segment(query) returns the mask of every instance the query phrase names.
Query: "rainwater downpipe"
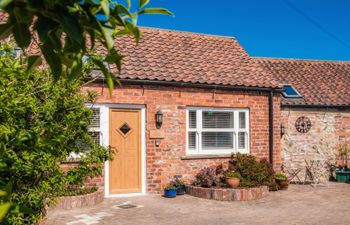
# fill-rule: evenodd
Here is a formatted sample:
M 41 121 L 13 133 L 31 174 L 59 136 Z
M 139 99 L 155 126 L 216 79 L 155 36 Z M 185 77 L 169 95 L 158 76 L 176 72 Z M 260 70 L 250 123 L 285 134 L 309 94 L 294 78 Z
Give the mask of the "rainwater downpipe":
M 268 99 L 269 105 L 269 161 L 273 166 L 273 144 L 274 146 L 273 137 L 274 139 L 273 130 L 273 97 L 273 93 L 274 95 L 272 88 L 269 92 L 269 101 Z

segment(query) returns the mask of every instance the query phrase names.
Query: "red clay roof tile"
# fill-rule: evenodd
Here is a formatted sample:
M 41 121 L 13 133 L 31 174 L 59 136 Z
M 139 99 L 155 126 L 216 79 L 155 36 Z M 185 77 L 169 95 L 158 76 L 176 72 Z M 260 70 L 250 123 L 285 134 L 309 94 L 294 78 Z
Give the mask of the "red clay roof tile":
M 350 62 L 329 61 L 315 60 L 282 59 L 270 58 L 255 58 L 259 65 L 265 69 L 267 73 L 271 75 L 273 80 L 274 79 L 279 82 L 280 85 L 287 84 L 293 85 L 302 96 L 304 99 L 283 99 L 281 104 L 288 105 L 303 105 L 336 106 L 350 106 L 350 97 L 349 93 L 350 87 Z
M 150 28 L 141 28 L 143 34 L 140 42 L 137 46 L 131 37 L 118 37 L 116 40 L 116 48 L 126 56 L 124 59 L 121 73 L 119 74 L 115 67 L 111 69 L 121 78 L 128 79 L 156 80 L 163 81 L 188 82 L 193 83 L 223 85 L 236 85 L 241 86 L 278 88 L 277 82 L 270 78 L 266 73 L 245 51 L 234 38 L 199 34 Z M 103 53 L 103 48 L 97 50 Z

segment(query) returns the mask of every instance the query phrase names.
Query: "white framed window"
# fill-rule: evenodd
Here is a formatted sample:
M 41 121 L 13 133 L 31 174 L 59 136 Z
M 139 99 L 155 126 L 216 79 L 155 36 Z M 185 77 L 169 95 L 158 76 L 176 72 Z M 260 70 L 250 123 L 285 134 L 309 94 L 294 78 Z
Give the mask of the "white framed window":
M 91 119 L 90 118 L 89 132 L 94 140 L 96 144 L 100 145 L 101 143 L 100 137 L 101 137 L 100 117 L 101 113 L 100 112 L 100 108 L 95 107 L 91 108 L 93 115 Z
M 237 152 L 248 153 L 249 151 L 249 109 L 214 108 L 204 107 L 188 107 L 186 112 L 187 116 L 186 120 L 187 130 L 186 132 L 187 140 L 186 144 L 187 154 L 217 154 Z
M 98 107 L 92 107 L 91 106 L 90 111 L 91 109 L 93 114 L 90 120 L 90 123 L 88 127 L 88 131 L 92 138 L 95 142 L 96 144 L 101 145 L 101 125 L 100 127 L 101 121 L 101 115 L 100 108 Z M 83 151 L 88 151 L 89 149 L 88 145 L 80 140 L 77 140 L 76 142 L 79 148 Z M 76 152 L 71 152 L 68 158 L 68 160 L 71 159 L 75 159 L 79 160 L 80 158 L 84 153 L 82 151 L 80 154 L 74 153 Z

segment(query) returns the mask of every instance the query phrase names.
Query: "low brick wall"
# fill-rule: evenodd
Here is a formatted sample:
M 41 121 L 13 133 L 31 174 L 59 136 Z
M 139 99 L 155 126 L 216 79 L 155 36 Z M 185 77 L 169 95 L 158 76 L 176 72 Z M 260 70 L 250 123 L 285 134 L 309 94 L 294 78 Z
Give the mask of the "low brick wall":
M 269 190 L 267 186 L 263 186 L 251 188 L 231 189 L 233 188 L 206 188 L 194 186 L 188 186 L 187 189 L 187 193 L 192 196 L 201 198 L 217 200 L 222 201 L 246 201 L 260 199 L 267 196 L 269 194 Z
M 78 208 L 86 206 L 91 206 L 96 205 L 104 200 L 104 191 L 103 189 L 99 189 L 95 192 L 84 195 L 74 196 L 67 196 L 61 197 L 55 205 L 51 206 L 49 210 L 62 209 L 69 209 Z

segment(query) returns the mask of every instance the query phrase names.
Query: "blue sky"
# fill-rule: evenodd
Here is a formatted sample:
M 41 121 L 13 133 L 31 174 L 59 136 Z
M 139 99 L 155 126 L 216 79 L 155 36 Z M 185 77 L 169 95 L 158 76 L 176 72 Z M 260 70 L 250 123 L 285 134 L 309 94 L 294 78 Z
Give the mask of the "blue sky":
M 171 17 L 155 15 L 144 15 L 139 17 L 139 25 L 153 27 L 212 34 L 236 37 L 251 56 L 272 57 L 341 60 L 350 60 L 350 0 L 214 0 L 151 0 L 150 7 L 165 7 L 174 13 L 176 17 Z M 285 2 L 290 1 L 296 10 Z M 297 10 L 302 11 L 307 18 L 301 15 Z

